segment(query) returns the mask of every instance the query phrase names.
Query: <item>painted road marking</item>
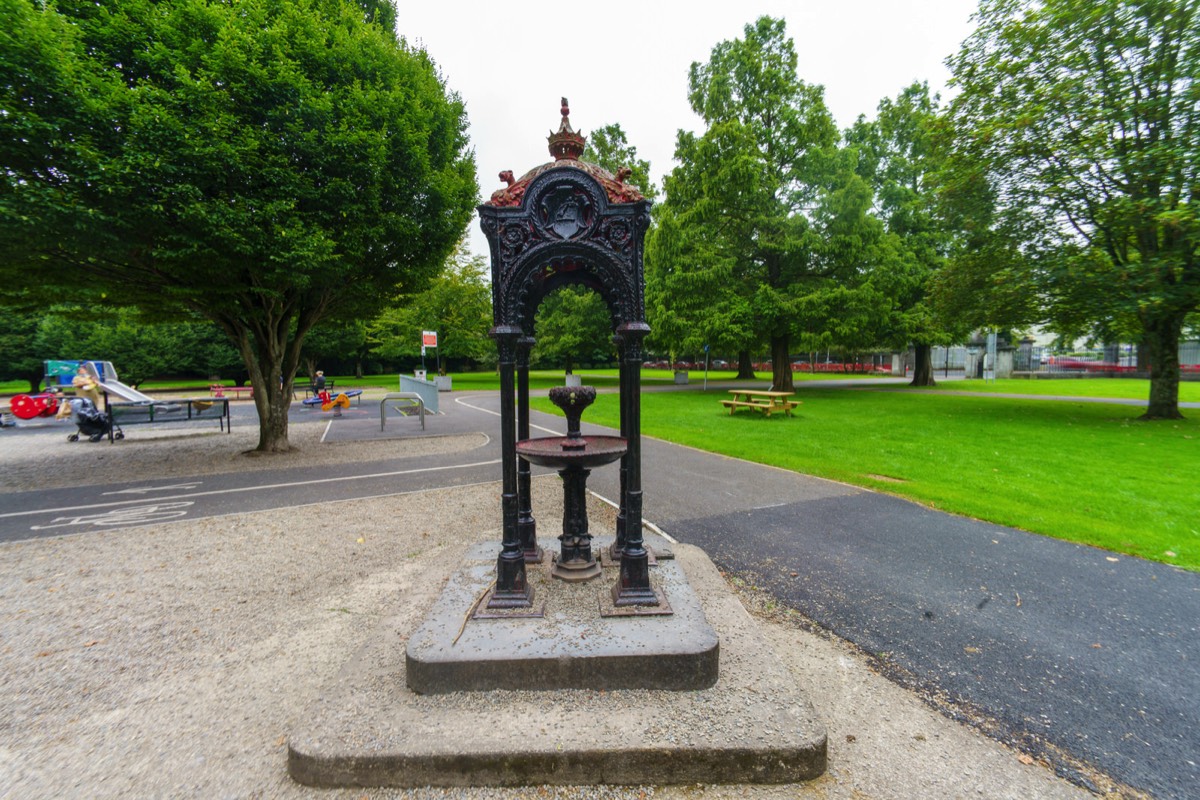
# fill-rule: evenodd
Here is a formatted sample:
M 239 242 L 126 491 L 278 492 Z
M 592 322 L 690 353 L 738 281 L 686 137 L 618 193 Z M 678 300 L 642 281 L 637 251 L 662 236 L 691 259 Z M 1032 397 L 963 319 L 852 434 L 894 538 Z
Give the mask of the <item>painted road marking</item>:
M 56 528 L 75 526 L 115 526 L 128 527 L 180 518 L 188 513 L 186 509 L 194 505 L 192 501 L 163 503 L 117 509 L 98 514 L 56 517 L 50 524 L 31 526 L 31 530 L 46 530 Z
M 340 482 L 453 470 L 495 465 L 502 462 L 498 459 L 483 462 L 377 473 L 362 475 L 346 476 L 255 486 L 238 487 L 227 489 L 203 491 L 161 498 L 160 501 L 174 500 L 279 489 Z M 46 514 L 59 514 L 70 512 L 119 507 L 145 502 L 144 497 L 136 500 L 117 501 L 51 509 L 40 509 L 0 514 L 0 519 Z
M 470 398 L 456 398 L 455 402 L 468 408 L 495 416 L 501 416 L 499 412 L 473 405 L 465 401 Z M 533 424 L 529 427 L 557 436 L 563 435 L 558 431 Z
M 104 496 L 110 495 L 131 494 L 145 494 L 151 492 L 173 490 L 183 490 L 192 489 L 200 485 L 203 482 L 194 482 L 167 486 L 141 487 L 103 493 Z

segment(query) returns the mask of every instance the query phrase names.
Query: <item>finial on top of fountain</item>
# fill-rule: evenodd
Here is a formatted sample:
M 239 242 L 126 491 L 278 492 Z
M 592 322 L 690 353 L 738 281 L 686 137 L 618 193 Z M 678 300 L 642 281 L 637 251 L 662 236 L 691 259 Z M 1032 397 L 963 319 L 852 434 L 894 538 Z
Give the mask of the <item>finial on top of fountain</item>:
M 556 161 L 567 160 L 578 160 L 585 150 L 586 137 L 572 129 L 569 118 L 569 106 L 567 98 L 563 97 L 560 110 L 562 117 L 559 130 L 551 133 L 548 139 L 550 153 Z

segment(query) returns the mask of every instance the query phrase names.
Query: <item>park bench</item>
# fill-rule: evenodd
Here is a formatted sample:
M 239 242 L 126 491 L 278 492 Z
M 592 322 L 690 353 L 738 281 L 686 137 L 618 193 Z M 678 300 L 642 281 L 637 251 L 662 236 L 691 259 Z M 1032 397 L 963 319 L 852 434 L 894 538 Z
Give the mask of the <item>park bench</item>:
M 219 398 L 223 398 L 227 397 L 227 393 L 232 393 L 235 400 L 240 398 L 242 393 L 246 392 L 251 399 L 253 396 L 253 386 L 231 386 L 227 387 L 222 384 L 210 384 L 209 389 L 210 393 L 210 397 Z
M 231 433 L 230 399 L 225 397 L 209 399 L 195 398 L 172 400 L 151 403 L 139 402 L 111 402 L 105 394 L 105 409 L 113 423 L 108 434 L 110 442 L 115 441 L 114 430 L 131 425 L 203 422 L 218 421 L 221 432 Z
M 331 396 L 336 396 L 337 392 L 335 389 L 335 379 L 327 379 L 324 385 L 324 391 L 328 391 Z M 305 387 L 305 399 L 308 399 L 318 394 L 319 390 L 311 384 Z

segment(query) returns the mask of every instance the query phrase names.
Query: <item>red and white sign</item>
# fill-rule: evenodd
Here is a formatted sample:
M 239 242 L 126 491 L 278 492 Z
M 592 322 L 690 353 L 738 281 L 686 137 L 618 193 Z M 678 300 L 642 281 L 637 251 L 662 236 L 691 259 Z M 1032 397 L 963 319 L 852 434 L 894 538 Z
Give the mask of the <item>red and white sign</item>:
M 422 347 L 437 347 L 437 331 L 422 331 Z

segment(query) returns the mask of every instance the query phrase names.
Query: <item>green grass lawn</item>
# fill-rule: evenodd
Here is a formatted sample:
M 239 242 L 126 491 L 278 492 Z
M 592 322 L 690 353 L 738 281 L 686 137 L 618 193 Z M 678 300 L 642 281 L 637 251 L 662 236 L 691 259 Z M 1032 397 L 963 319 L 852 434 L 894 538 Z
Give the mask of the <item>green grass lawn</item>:
M 731 417 L 718 402 L 725 392 L 646 393 L 642 398 L 643 433 L 657 438 L 906 497 L 938 509 L 1200 571 L 1200 504 L 1195 479 L 1200 467 L 1200 421 L 1139 423 L 1140 408 L 1105 404 L 953 396 L 931 392 L 874 392 L 828 389 L 800 389 L 798 416 L 765 418 L 745 411 Z M 618 427 L 618 397 L 603 393 L 585 415 L 587 421 Z M 539 410 L 557 412 L 545 399 L 533 399 Z
M 936 390 L 1038 395 L 1053 395 L 1079 397 L 1095 397 L 1149 400 L 1149 381 L 1140 379 L 1110 378 L 1079 378 L 1075 379 L 1003 379 L 992 381 L 974 380 L 946 381 L 937 385 Z M 1184 402 L 1200 402 L 1200 381 L 1182 381 L 1179 386 L 1179 401 Z

